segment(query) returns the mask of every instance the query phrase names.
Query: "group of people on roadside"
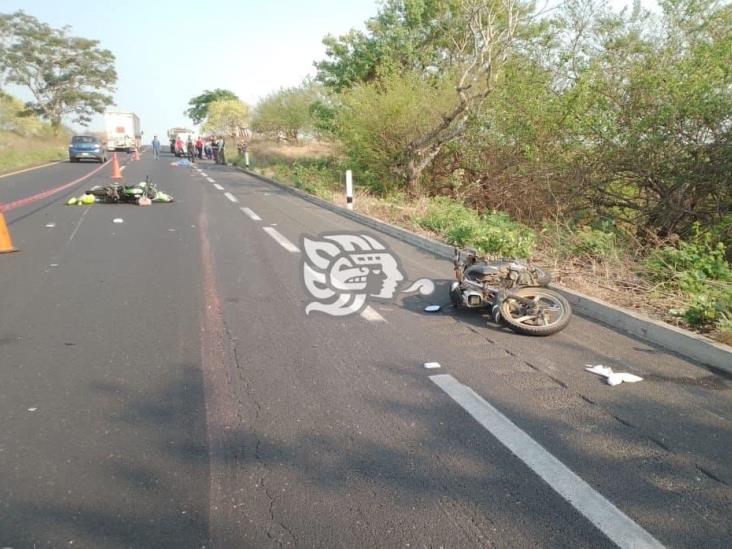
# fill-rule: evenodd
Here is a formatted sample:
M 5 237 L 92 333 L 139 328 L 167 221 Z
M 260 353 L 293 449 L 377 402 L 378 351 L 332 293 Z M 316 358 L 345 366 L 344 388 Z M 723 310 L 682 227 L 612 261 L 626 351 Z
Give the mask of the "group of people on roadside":
M 195 163 L 195 158 L 202 159 L 204 155 L 209 160 L 213 160 L 218 164 L 226 165 L 225 154 L 226 143 L 223 136 L 211 136 L 204 139 L 199 136 L 195 142 L 190 135 L 185 145 L 180 138 L 171 141 L 171 151 L 184 151 L 191 162 Z M 160 148 L 160 142 L 156 134 L 153 140 L 152 145 L 154 158 L 159 158 Z
M 215 161 L 215 163 L 225 165 L 225 140 L 223 136 L 213 136 L 205 139 L 199 137 L 195 142 L 189 137 L 187 144 L 188 157 L 191 162 L 195 162 L 195 158 L 202 159 L 205 154 L 206 159 Z

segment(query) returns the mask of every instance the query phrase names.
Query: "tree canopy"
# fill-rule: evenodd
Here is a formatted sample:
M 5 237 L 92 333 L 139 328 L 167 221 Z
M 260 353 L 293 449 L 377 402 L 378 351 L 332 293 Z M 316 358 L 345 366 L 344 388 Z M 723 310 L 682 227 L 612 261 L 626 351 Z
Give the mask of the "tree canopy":
M 101 113 L 106 106 L 113 104 L 112 94 L 117 77 L 114 65 L 115 57 L 109 50 L 101 48 L 98 41 L 69 35 L 69 28 L 56 29 L 19 10 L 12 14 L 0 14 L 0 68 L 6 81 L 24 86 L 30 91 L 34 99 L 25 105 L 26 110 L 50 121 L 55 130 L 60 127 L 65 116 L 71 116 L 71 121 L 84 125 L 88 124 L 95 113 Z
M 235 137 L 240 135 L 242 130 L 248 127 L 249 121 L 249 109 L 248 105 L 237 99 L 221 99 L 208 104 L 207 117 L 203 125 L 203 130 L 215 134 Z
M 311 131 L 314 126 L 314 117 L 312 111 L 312 105 L 320 96 L 319 88 L 313 83 L 307 81 L 299 86 L 281 89 L 267 96 L 258 103 L 255 110 L 252 126 L 255 131 L 266 134 L 272 134 L 276 136 L 281 134 L 296 142 L 300 133 Z
M 201 94 L 190 99 L 188 103 L 190 107 L 183 113 L 187 116 L 196 124 L 200 124 L 207 118 L 210 105 L 216 101 L 225 100 L 239 100 L 238 96 L 229 90 L 217 88 L 213 90 L 206 90 Z

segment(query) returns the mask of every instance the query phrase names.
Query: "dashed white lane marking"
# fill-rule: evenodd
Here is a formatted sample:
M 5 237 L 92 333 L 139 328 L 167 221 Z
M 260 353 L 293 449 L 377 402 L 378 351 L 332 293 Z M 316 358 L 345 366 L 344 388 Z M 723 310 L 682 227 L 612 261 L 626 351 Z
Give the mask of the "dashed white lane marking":
M 215 183 L 215 180 L 209 177 L 206 177 L 207 181 L 211 183 Z
M 229 192 L 227 192 L 223 194 L 227 199 L 233 203 L 237 203 L 240 201 L 234 195 Z
M 217 183 L 213 183 L 215 184 L 213 185 L 217 190 L 222 191 L 224 190 L 224 187 Z
M 450 375 L 430 375 L 430 379 L 496 438 L 611 540 L 621 548 L 663 548 L 662 544 L 595 490 L 499 411 L 477 394 L 470 387 L 463 385 Z
M 209 174 L 205 173 L 199 169 L 199 174 L 204 177 L 208 177 L 208 175 Z
M 263 227 L 263 230 L 268 234 L 278 243 L 284 248 L 288 251 L 292 253 L 298 253 L 300 250 L 292 243 L 278 231 L 272 227 Z
M 254 212 L 249 208 L 245 207 L 240 207 L 241 211 L 247 215 L 250 218 L 255 221 L 261 221 L 262 219 Z
M 367 320 L 371 322 L 386 322 L 385 318 L 379 313 L 371 307 L 367 306 L 360 314 L 360 316 Z

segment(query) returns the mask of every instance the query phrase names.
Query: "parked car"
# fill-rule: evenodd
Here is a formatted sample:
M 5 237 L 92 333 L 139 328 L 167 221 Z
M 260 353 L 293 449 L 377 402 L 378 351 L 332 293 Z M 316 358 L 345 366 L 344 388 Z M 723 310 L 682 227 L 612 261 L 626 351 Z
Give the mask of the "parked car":
M 69 148 L 69 162 L 78 162 L 83 159 L 96 160 L 103 163 L 107 161 L 107 152 L 101 141 L 98 137 L 82 135 L 80 136 L 73 136 Z

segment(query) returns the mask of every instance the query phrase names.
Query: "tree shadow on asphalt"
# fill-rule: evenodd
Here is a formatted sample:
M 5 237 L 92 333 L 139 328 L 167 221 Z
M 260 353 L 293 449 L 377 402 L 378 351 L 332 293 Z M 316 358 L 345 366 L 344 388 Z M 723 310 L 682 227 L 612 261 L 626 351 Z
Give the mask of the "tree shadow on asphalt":
M 253 476 L 270 484 L 271 511 L 296 532 L 306 528 L 325 537 L 334 528 L 347 540 L 357 514 L 370 524 L 372 535 L 382 532 L 381 543 L 404 541 L 399 535 L 399 522 L 434 510 L 470 544 L 481 545 L 479 535 L 513 540 L 514 547 L 611 546 L 603 536 L 431 383 L 424 371 L 387 364 L 374 364 L 395 386 L 417 387 L 419 399 L 369 395 L 355 411 L 377 422 L 368 429 L 326 433 L 325 426 L 303 428 L 292 434 L 291 425 L 269 423 L 268 432 L 252 418 L 226 437 L 225 447 L 213 458 L 240 480 Z M 4 498 L 13 520 L 0 526 L 0 542 L 18 548 L 44 542 L 44 532 L 62 533 L 79 544 L 112 547 L 200 547 L 207 544 L 208 499 L 206 491 L 187 492 L 191 477 L 206 485 L 209 473 L 209 449 L 200 425 L 205 413 L 200 394 L 200 373 L 197 366 L 184 364 L 184 380 L 143 393 L 109 381 L 91 382 L 91 390 L 109 400 L 108 421 L 138 432 L 140 445 L 126 449 L 124 459 L 108 461 L 99 453 L 89 472 L 92 478 L 104 478 L 104 494 L 90 494 L 89 502 L 28 502 Z M 644 518 L 643 524 L 664 543 L 689 546 L 723 547 L 730 538 L 729 487 L 721 481 L 685 470 L 668 454 L 626 426 L 616 425 L 609 440 L 604 425 L 579 433 L 559 415 L 549 416 L 538 406 L 509 402 L 510 395 L 497 405 L 517 424 L 631 516 Z M 385 534 L 387 526 L 398 530 L 391 539 Z M 320 412 L 333 403 L 313 403 Z M 246 507 L 241 512 L 244 523 L 250 511 Z M 287 494 L 280 493 L 280 484 L 289 486 Z M 363 502 L 351 495 L 366 495 Z M 435 535 L 455 535 L 449 530 Z M 720 437 L 732 436 L 728 429 Z
M 18 549 L 29 547 L 55 547 L 72 544 L 76 547 L 205 547 L 208 535 L 208 461 L 205 455 L 206 448 L 200 371 L 196 365 L 169 365 L 181 371 L 180 382 L 155 391 L 141 392 L 128 384 L 97 380 L 90 382 L 90 398 L 104 401 L 105 425 L 118 426 L 108 430 L 107 436 L 99 432 L 99 441 L 80 450 L 75 458 L 80 464 L 70 466 L 73 476 L 64 478 L 51 474 L 53 488 L 46 498 L 30 501 L 23 497 L 22 487 L 16 487 L 3 498 L 4 508 L 0 512 L 0 546 Z M 114 443 L 114 435 L 121 432 L 128 441 L 131 436 L 136 439 L 128 444 Z M 63 471 L 66 465 L 61 463 L 58 469 Z

